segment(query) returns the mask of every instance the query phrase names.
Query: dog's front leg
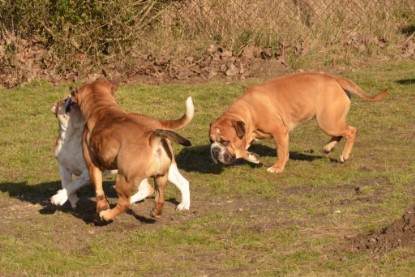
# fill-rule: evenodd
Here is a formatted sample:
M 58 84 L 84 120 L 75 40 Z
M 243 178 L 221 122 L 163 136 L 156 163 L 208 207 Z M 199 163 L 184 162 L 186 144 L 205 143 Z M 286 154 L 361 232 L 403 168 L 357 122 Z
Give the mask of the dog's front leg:
M 68 199 L 68 188 L 70 185 L 72 181 L 72 173 L 65 167 L 60 164 L 59 165 L 59 170 L 61 181 L 62 190 L 58 190 L 58 192 L 50 198 L 50 200 L 53 205 L 62 206 Z
M 103 190 L 102 179 L 102 171 L 98 168 L 92 165 L 88 165 L 90 178 L 95 190 L 96 199 L 97 201 L 96 205 L 96 209 L 97 213 L 99 213 L 110 208 L 109 203 Z
M 79 177 L 74 181 L 70 183 L 67 187 L 68 199 L 73 209 L 75 209 L 79 200 L 76 193 L 80 188 L 85 186 L 89 184 L 90 182 L 89 174 L 88 170 L 85 169 Z
M 289 158 L 289 132 L 288 128 L 284 126 L 280 126 L 273 134 L 273 136 L 276 142 L 277 148 L 277 155 L 278 159 L 276 163 L 271 167 L 268 168 L 267 171 L 273 173 L 279 173 L 283 171 L 287 162 Z
M 164 174 L 166 175 L 154 177 L 155 183 L 155 206 L 153 210 L 151 211 L 150 215 L 153 217 L 160 217 L 162 214 L 162 212 L 165 200 L 164 197 L 164 193 L 168 178 L 168 174 Z

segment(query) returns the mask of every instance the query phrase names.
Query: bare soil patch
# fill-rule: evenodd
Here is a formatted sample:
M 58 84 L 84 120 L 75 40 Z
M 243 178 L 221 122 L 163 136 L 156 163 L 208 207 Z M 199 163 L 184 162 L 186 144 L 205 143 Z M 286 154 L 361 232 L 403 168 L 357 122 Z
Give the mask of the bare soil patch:
M 400 219 L 394 221 L 389 226 L 385 227 L 380 230 L 372 231 L 370 233 L 362 234 L 348 240 L 347 246 L 354 251 L 369 251 L 373 253 L 383 253 L 388 252 L 399 247 L 415 245 L 415 202 L 411 207 L 407 209 Z
M 113 61 L 107 61 L 99 66 L 88 64 L 88 57 L 83 55 L 77 55 L 70 58 L 73 63 L 80 65 L 66 68 L 58 68 L 54 59 L 47 50 L 42 47 L 38 41 L 19 40 L 15 56 L 0 72 L 0 83 L 5 87 L 10 88 L 22 83 L 38 80 L 45 80 L 57 84 L 72 82 L 82 82 L 94 80 L 100 77 L 104 77 L 126 83 L 162 84 L 167 83 L 197 83 L 208 80 L 224 80 L 242 79 L 250 77 L 261 77 L 265 78 L 272 77 L 292 71 L 287 65 L 286 57 L 273 55 L 270 49 L 262 49 L 258 47 L 245 47 L 239 54 L 222 47 L 209 46 L 203 55 L 195 56 L 189 56 L 182 58 L 176 58 L 168 57 L 162 54 L 148 55 L 133 53 L 127 57 L 119 57 Z

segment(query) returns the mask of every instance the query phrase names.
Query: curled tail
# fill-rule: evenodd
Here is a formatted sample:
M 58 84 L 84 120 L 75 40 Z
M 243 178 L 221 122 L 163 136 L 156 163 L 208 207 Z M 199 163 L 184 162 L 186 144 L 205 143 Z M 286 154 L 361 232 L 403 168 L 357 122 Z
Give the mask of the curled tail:
M 387 94 L 387 89 L 383 90 L 382 92 L 377 95 L 372 96 L 367 94 L 357 85 L 352 81 L 346 79 L 336 78 L 337 81 L 342 88 L 347 92 L 357 95 L 363 99 L 370 102 L 374 102 L 379 101 L 384 98 Z
M 193 104 L 192 99 L 191 97 L 188 97 L 186 101 L 186 112 L 180 119 L 174 120 L 162 120 L 158 121 L 161 123 L 163 129 L 171 130 L 175 130 L 180 129 L 184 127 L 190 123 L 193 118 L 194 114 L 194 108 Z
M 170 130 L 160 129 L 158 129 L 154 131 L 153 135 L 160 138 L 169 139 L 181 145 L 186 146 L 191 146 L 191 142 L 187 139 L 174 132 Z

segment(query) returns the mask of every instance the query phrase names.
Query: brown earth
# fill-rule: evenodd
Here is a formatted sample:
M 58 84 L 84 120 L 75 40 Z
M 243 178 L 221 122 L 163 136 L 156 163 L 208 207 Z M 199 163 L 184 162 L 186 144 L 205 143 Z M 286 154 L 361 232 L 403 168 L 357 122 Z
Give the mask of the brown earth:
M 160 54 L 146 55 L 134 50 L 124 55 L 113 55 L 106 56 L 99 62 L 95 61 L 86 54 L 67 55 L 63 57 L 58 57 L 52 51 L 45 49 L 40 38 L 34 37 L 29 40 L 21 39 L 12 35 L 3 34 L 0 38 L 0 84 L 7 88 L 35 80 L 45 80 L 55 84 L 90 81 L 100 77 L 105 77 L 117 80 L 124 83 L 143 83 L 150 84 L 173 83 L 192 83 L 215 79 L 224 79 L 229 80 L 255 77 L 266 78 L 288 73 L 293 70 L 288 66 L 288 52 L 298 57 L 309 52 L 308 45 L 301 43 L 294 45 L 281 45 L 276 49 L 247 46 L 238 52 L 229 50 L 224 47 L 212 45 L 208 46 L 202 54 L 180 58 L 173 58 Z M 371 45 L 383 49 L 387 43 L 374 37 L 367 37 L 352 33 L 342 46 L 353 51 L 366 48 Z M 415 43 L 409 39 L 402 43 L 395 54 L 400 57 L 407 58 L 415 58 Z M 13 53 L 9 53 L 9 48 L 14 48 Z M 323 52 L 330 51 L 322 49 Z
M 373 253 L 386 253 L 401 246 L 411 246 L 415 245 L 415 202 L 402 216 L 401 218 L 394 221 L 389 225 L 379 230 L 364 234 L 361 234 L 348 240 L 347 245 L 352 251 L 369 251 Z
M 54 216 L 54 220 L 70 221 L 73 226 L 73 232 L 78 232 L 80 222 L 84 222 L 88 225 L 101 226 L 93 232 L 116 232 L 139 228 L 159 228 L 163 226 L 177 226 L 190 219 L 194 219 L 206 216 L 212 213 L 219 212 L 228 218 L 244 218 L 244 229 L 249 229 L 259 233 L 281 226 L 293 225 L 306 227 L 310 221 L 319 222 L 323 225 L 326 220 L 326 215 L 318 214 L 307 219 L 299 219 L 279 218 L 278 214 L 281 209 L 298 209 L 298 206 L 293 205 L 283 197 L 277 201 L 270 199 L 243 196 L 230 199 L 220 199 L 213 201 L 208 197 L 208 193 L 200 190 L 193 194 L 192 207 L 189 212 L 179 213 L 173 209 L 179 202 L 174 198 L 167 199 L 166 205 L 163 216 L 156 220 L 150 217 L 149 213 L 153 206 L 153 198 L 147 199 L 130 207 L 126 214 L 117 218 L 115 223 L 104 223 L 99 220 L 95 210 L 95 201 L 90 188 L 81 189 L 83 192 L 77 210 L 72 210 L 67 202 L 62 208 L 51 205 L 49 198 L 56 190 L 56 183 L 39 184 L 41 190 L 23 195 L 17 193 L 28 186 L 24 184 L 0 184 L 0 192 L 10 193 L 11 198 L 3 198 L 0 204 L 0 211 L 2 222 L 0 232 L 8 233 L 23 221 L 30 225 L 42 224 L 38 216 Z M 415 245 L 415 202 L 401 217 L 382 229 L 356 235 L 345 237 L 342 249 L 353 252 L 366 251 L 376 254 L 384 254 L 400 247 Z M 366 184 L 364 183 L 340 185 L 332 187 L 314 188 L 306 186 L 292 187 L 280 190 L 281 194 L 288 196 L 321 193 L 345 195 L 352 191 L 357 196 Z M 336 203 L 330 203 L 336 206 L 349 206 L 363 201 L 367 202 L 380 203 L 387 191 L 379 190 L 374 197 L 357 197 L 350 201 L 339 198 Z M 109 201 L 114 206 L 117 200 L 114 192 L 110 188 Z M 388 184 L 388 179 L 375 179 L 379 184 Z M 227 229 L 229 226 L 219 224 L 215 227 Z M 72 218 L 63 215 L 72 214 Z M 373 182 L 374 178 L 367 181 Z M 34 212 L 39 214 L 34 217 Z M 18 227 L 15 232 L 20 232 Z M 324 204 L 329 206 L 330 202 Z
M 261 49 L 257 47 L 245 47 L 239 54 L 221 47 L 210 45 L 205 52 L 199 56 L 188 56 L 182 59 L 166 57 L 162 55 L 145 55 L 133 52 L 127 57 L 109 57 L 98 66 L 91 63 L 87 56 L 80 54 L 75 56 L 65 57 L 67 65 L 63 66 L 62 58 L 58 58 L 42 47 L 41 43 L 34 39 L 30 41 L 21 39 L 12 43 L 18 47 L 13 55 L 6 55 L 5 49 L 8 43 L 0 41 L 0 84 L 7 88 L 35 80 L 45 80 L 55 84 L 90 81 L 100 77 L 105 77 L 125 83 L 142 83 L 151 84 L 174 83 L 192 83 L 218 79 L 242 79 L 250 77 L 269 77 L 287 73 L 290 69 L 287 65 L 286 49 L 277 53 L 272 53 L 271 49 Z

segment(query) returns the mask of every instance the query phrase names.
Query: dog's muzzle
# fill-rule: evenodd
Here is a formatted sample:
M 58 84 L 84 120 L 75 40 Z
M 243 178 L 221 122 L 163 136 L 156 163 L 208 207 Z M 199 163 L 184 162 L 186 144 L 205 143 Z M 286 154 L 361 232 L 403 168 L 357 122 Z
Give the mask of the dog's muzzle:
M 211 155 L 212 159 L 215 163 L 220 162 L 224 164 L 228 164 L 232 163 L 236 160 L 235 156 L 230 153 L 226 148 L 226 147 L 221 144 L 217 142 L 213 142 L 211 146 Z
M 70 96 L 65 100 L 65 113 L 69 113 L 71 109 L 71 105 L 72 106 L 76 103 L 72 102 L 72 100 Z

